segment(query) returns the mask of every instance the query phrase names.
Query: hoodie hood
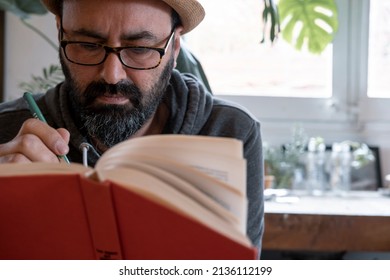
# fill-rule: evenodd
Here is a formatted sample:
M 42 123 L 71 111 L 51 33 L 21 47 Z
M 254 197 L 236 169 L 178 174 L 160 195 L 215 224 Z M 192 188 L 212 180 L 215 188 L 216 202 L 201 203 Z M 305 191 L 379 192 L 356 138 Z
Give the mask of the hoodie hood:
M 164 130 L 164 133 L 183 134 L 198 134 L 208 119 L 211 113 L 213 105 L 213 97 L 199 81 L 192 74 L 181 74 L 175 70 L 172 75 L 171 82 L 167 89 L 166 96 L 164 102 L 170 110 L 170 117 Z

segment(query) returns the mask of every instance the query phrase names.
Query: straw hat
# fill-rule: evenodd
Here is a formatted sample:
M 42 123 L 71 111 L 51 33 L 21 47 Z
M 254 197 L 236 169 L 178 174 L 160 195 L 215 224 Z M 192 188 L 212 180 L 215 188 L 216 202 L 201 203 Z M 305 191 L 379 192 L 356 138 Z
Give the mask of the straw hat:
M 183 27 L 183 34 L 189 32 L 199 24 L 203 19 L 205 15 L 205 11 L 201 5 L 197 0 L 161 0 L 174 9 L 179 15 L 181 19 Z M 57 16 L 60 12 L 60 7 L 59 3 L 64 0 L 41 0 L 44 6 L 51 12 Z

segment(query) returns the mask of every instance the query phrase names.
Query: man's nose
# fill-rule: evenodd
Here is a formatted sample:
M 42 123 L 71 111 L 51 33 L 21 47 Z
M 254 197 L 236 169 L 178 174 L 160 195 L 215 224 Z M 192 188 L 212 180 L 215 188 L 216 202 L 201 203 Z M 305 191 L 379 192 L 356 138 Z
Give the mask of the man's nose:
M 109 53 L 105 61 L 103 62 L 102 67 L 101 74 L 101 78 L 109 84 L 117 84 L 119 81 L 127 79 L 126 66 L 123 65 L 120 60 L 117 53 Z

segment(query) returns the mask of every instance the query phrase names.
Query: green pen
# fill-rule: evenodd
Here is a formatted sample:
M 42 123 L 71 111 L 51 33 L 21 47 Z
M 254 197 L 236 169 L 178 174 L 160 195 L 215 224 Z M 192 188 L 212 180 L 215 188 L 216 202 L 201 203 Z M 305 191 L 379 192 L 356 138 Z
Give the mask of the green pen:
M 30 111 L 34 118 L 38 119 L 43 122 L 47 124 L 47 122 L 36 103 L 31 93 L 27 92 L 25 92 L 23 96 L 27 103 Z M 70 162 L 66 156 L 67 155 L 58 155 L 57 157 L 60 159 L 62 159 L 67 163 L 69 164 Z

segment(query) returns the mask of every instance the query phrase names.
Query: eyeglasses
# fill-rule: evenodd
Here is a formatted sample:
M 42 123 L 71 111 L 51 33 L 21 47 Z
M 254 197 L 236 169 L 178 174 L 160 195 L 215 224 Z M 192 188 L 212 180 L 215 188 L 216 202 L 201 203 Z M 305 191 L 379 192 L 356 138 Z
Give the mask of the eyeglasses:
M 142 46 L 135 46 L 117 47 L 115 48 L 107 46 L 103 44 L 78 41 L 73 41 L 61 40 L 60 45 L 64 52 L 66 58 L 71 62 L 79 65 L 94 66 L 102 64 L 110 53 L 115 53 L 123 65 L 129 68 L 140 70 L 147 70 L 156 68 L 160 65 L 162 58 L 166 53 L 169 45 L 174 37 L 175 29 L 173 29 L 166 44 L 163 48 L 159 48 Z M 61 39 L 64 32 L 61 25 Z

